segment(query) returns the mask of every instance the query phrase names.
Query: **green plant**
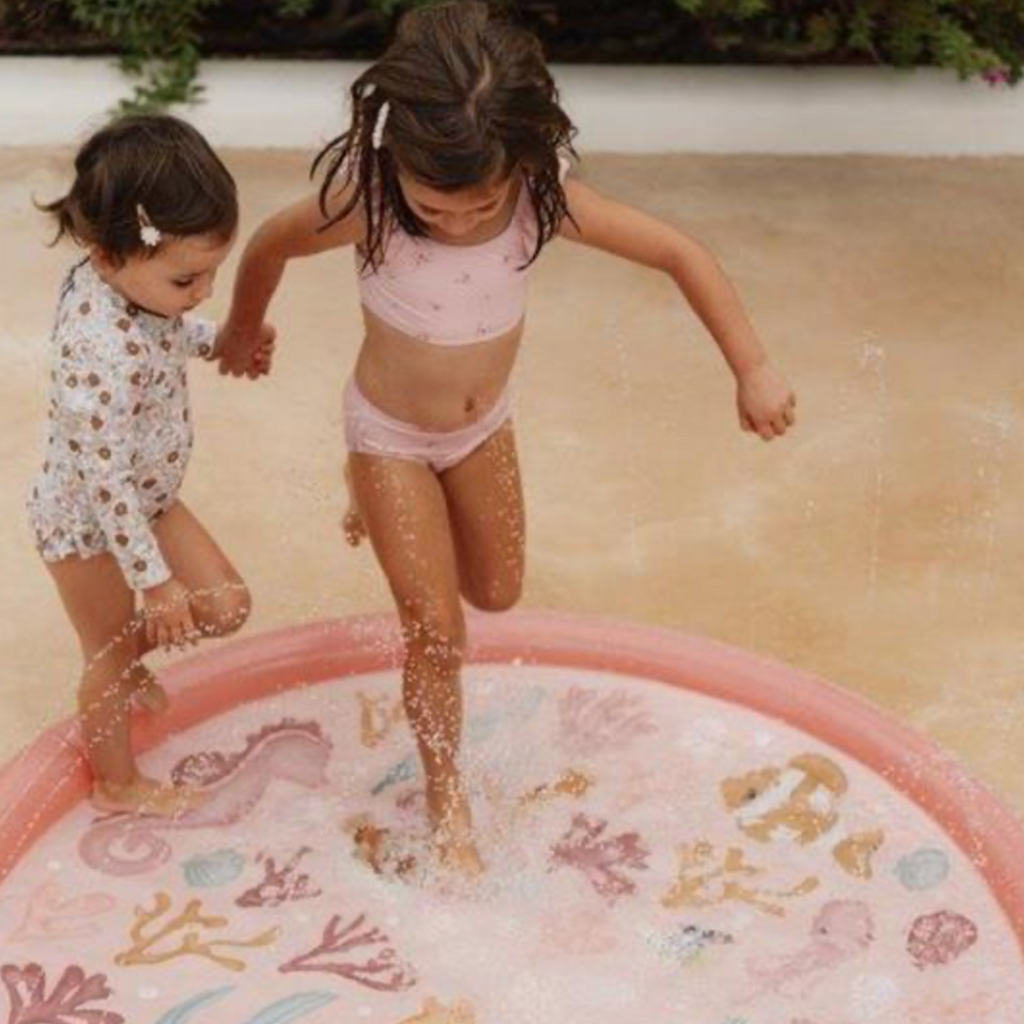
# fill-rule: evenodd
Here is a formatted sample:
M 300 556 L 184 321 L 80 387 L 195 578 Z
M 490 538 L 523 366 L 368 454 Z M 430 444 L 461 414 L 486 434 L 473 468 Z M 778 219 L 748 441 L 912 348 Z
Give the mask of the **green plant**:
M 953 69 L 963 78 L 980 76 L 995 84 L 1020 79 L 1024 52 L 1024 0 L 584 0 L 494 0 L 512 3 L 528 25 L 540 33 L 553 57 L 621 61 L 640 51 L 661 60 L 773 63 L 877 63 L 905 67 L 925 64 Z M 121 104 L 123 109 L 158 109 L 199 98 L 198 67 L 213 24 L 218 45 L 259 51 L 269 38 L 276 45 L 262 49 L 345 54 L 357 34 L 369 32 L 373 46 L 385 38 L 387 29 L 403 10 L 437 0 L 44 0 L 6 0 L 11 10 L 61 6 L 81 29 L 116 48 L 122 67 L 135 83 L 132 96 Z
M 132 97 L 122 102 L 122 110 L 159 109 L 175 103 L 194 101 L 202 90 L 196 79 L 200 58 L 200 32 L 204 12 L 219 0 L 68 0 L 71 16 L 81 27 L 108 39 L 120 49 L 120 65 L 126 74 L 137 81 Z
M 981 75 L 993 83 L 1020 79 L 1024 32 L 1024 0 L 674 0 L 677 7 L 696 21 L 710 47 L 724 53 L 735 52 L 784 61 L 847 61 L 861 59 L 903 67 L 930 64 L 955 70 L 962 79 Z
M 224 6 L 225 0 L 64 0 L 75 23 L 82 28 L 107 40 L 118 49 L 120 68 L 135 82 L 132 96 L 119 104 L 122 112 L 163 109 L 174 104 L 195 102 L 203 90 L 197 78 L 202 52 L 202 31 L 206 20 L 216 7 Z M 344 21 L 353 5 L 349 0 L 264 0 L 262 13 L 288 22 L 312 17 L 319 10 L 324 10 L 325 20 Z M 370 14 L 388 15 L 401 0 L 363 0 Z

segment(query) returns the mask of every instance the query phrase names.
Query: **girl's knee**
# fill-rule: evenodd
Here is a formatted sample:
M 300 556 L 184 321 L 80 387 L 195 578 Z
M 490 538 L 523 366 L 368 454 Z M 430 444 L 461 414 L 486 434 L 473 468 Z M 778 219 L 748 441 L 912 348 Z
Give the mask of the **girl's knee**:
M 462 582 L 464 599 L 478 610 L 489 612 L 501 612 L 509 610 L 517 604 L 522 597 L 524 574 L 522 562 L 511 561 L 508 565 L 502 566 L 500 571 L 489 573 L 464 573 Z
M 240 580 L 226 586 L 214 593 L 203 597 L 193 602 L 193 611 L 198 628 L 207 636 L 224 637 L 237 632 L 249 618 L 252 610 L 252 600 L 248 588 Z
M 466 645 L 466 631 L 461 609 L 457 609 L 448 614 L 407 614 L 404 618 L 404 630 L 406 646 L 410 654 L 423 658 L 439 669 L 457 669 L 462 663 Z
M 503 612 L 512 609 L 520 600 L 522 596 L 522 579 L 511 579 L 496 580 L 482 586 L 468 588 L 464 595 L 467 601 L 479 610 L 489 612 Z

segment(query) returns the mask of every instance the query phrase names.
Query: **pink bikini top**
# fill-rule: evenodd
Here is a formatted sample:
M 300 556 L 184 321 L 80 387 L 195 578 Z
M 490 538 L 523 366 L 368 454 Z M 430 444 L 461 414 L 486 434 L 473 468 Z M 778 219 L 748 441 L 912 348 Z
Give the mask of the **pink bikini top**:
M 477 245 L 450 245 L 395 229 L 387 240 L 384 261 L 376 272 L 369 268 L 359 274 L 363 253 L 356 253 L 358 281 L 362 304 L 382 320 L 407 335 L 441 346 L 467 345 L 500 337 L 517 326 L 525 314 L 528 274 L 522 269 L 533 255 L 536 243 L 536 218 L 526 185 L 522 184 L 509 225 L 500 235 Z

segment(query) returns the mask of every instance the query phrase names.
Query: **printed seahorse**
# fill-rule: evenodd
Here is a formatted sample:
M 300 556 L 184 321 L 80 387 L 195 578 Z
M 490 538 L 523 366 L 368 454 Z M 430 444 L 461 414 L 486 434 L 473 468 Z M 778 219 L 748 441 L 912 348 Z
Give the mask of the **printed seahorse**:
M 192 755 L 179 764 L 172 776 L 177 780 L 207 787 L 207 799 L 197 808 L 175 819 L 118 814 L 98 820 L 86 831 L 79 844 L 79 855 L 87 865 L 110 876 L 138 875 L 154 869 L 171 857 L 171 845 L 159 832 L 231 825 L 242 820 L 255 808 L 273 779 L 282 779 L 313 789 L 326 783 L 325 771 L 332 747 L 318 725 L 286 720 L 267 726 L 249 738 L 243 751 L 229 757 L 219 753 Z
M 529 721 L 538 710 L 545 697 L 545 690 L 540 687 L 531 687 L 513 693 L 506 703 L 488 711 L 471 716 L 466 729 L 467 744 L 475 745 L 487 742 L 502 726 L 523 724 Z M 390 768 L 385 775 L 370 791 L 375 797 L 392 786 L 416 778 L 419 772 L 419 757 L 415 754 L 410 754 Z

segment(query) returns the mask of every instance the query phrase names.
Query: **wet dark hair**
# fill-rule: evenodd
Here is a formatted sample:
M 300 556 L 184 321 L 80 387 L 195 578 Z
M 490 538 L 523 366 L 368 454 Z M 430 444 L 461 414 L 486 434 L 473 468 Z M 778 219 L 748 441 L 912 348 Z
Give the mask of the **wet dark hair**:
M 427 228 L 406 203 L 399 183 L 398 169 L 438 191 L 454 191 L 507 177 L 520 167 L 537 220 L 537 241 L 531 264 L 569 214 L 559 172 L 559 156 L 571 154 L 575 127 L 560 106 L 557 88 L 546 66 L 539 40 L 482 0 L 457 0 L 411 10 L 402 17 L 395 39 L 383 56 L 355 81 L 351 89 L 352 120 L 348 131 L 326 145 L 313 162 L 311 177 L 323 166 L 325 173 L 319 197 L 327 228 L 360 208 L 366 218 L 365 265 L 377 270 L 383 260 L 388 234 L 396 225 L 412 236 L 425 236 Z M 346 204 L 332 215 L 327 205 L 339 176 L 341 187 L 355 186 Z M 383 103 L 390 104 L 379 149 L 373 146 L 373 136 Z
M 122 264 L 128 257 L 155 252 L 157 247 L 147 247 L 142 240 L 139 206 L 150 223 L 165 235 L 181 237 L 208 234 L 227 240 L 235 233 L 239 217 L 235 180 L 200 133 L 186 122 L 167 115 L 137 115 L 118 118 L 100 129 L 85 142 L 75 157 L 75 181 L 66 196 L 38 207 L 56 219 L 57 231 L 53 245 L 68 235 L 82 246 L 99 246 L 108 257 Z

